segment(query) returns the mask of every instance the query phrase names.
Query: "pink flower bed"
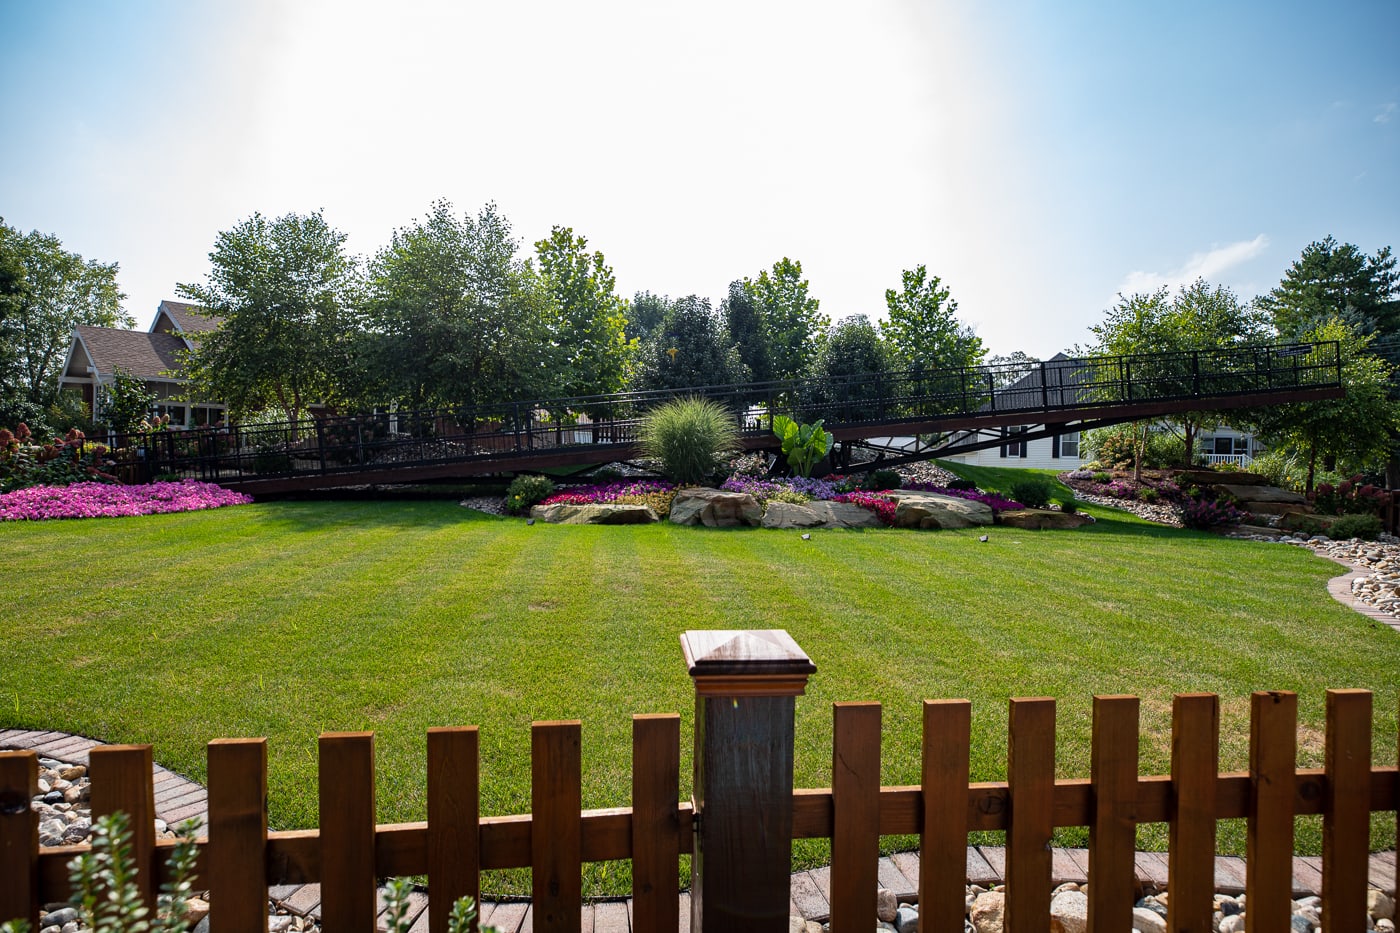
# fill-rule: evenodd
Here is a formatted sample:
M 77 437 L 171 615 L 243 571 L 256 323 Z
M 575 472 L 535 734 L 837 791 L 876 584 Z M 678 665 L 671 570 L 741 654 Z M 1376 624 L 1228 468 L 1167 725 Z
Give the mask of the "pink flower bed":
M 226 490 L 214 484 L 188 480 L 181 482 L 161 482 L 139 486 L 126 486 L 93 482 L 79 483 L 61 487 L 35 486 L 0 495 L 0 521 L 129 516 L 202 510 L 253 502 L 250 496 Z

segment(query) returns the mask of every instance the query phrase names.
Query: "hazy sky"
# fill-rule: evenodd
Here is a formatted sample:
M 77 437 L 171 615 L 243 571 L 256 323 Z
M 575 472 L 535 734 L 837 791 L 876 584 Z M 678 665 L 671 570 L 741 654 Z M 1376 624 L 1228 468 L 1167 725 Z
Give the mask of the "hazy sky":
M 1308 242 L 1331 234 L 1370 253 L 1400 240 L 1400 2 L 912 2 L 504 3 L 317 0 L 126 2 L 0 0 L 0 73 L 6 104 L 0 131 L 0 214 L 11 226 L 54 233 L 85 258 L 119 262 L 128 309 L 144 329 L 178 282 L 203 281 L 215 235 L 251 215 L 322 210 L 356 254 L 370 255 L 439 197 L 470 213 L 495 200 L 526 249 L 556 224 L 571 226 L 607 255 L 622 290 L 724 297 L 728 284 L 789 256 L 800 260 L 827 315 L 884 314 L 883 291 L 919 262 L 941 277 L 992 352 L 1047 355 L 1083 340 L 1118 294 L 1203 277 L 1250 297 L 1272 286 Z

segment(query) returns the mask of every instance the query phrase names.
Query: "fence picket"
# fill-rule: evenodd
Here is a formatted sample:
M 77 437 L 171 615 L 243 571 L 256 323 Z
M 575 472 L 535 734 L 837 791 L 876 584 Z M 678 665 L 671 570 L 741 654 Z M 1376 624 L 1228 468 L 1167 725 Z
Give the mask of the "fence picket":
M 322 734 L 319 741 L 319 797 L 321 881 L 321 912 L 324 929 L 350 933 L 373 933 L 376 924 L 375 815 L 374 737 L 372 732 L 334 732 Z
M 963 933 L 965 913 L 966 850 L 968 831 L 968 799 L 971 705 L 968 700 L 926 700 L 923 705 L 922 804 L 919 873 L 920 928 L 927 933 Z
M 427 754 L 428 878 L 433 897 L 427 906 L 429 933 L 446 933 L 451 906 L 464 895 L 479 901 L 480 851 L 480 829 L 479 738 L 477 727 L 431 727 L 427 734 Z
M 1169 830 L 1168 872 L 1171 895 L 1168 904 L 1168 929 L 1181 933 L 1210 933 L 1213 929 L 1214 861 L 1216 842 L 1216 786 L 1218 770 L 1219 729 L 1219 699 L 1214 694 L 1177 694 L 1173 701 L 1172 750 L 1172 799 Z
M 1328 690 L 1326 694 L 1326 744 L 1325 748 L 1326 804 L 1323 821 L 1322 909 L 1329 930 L 1363 930 L 1367 928 L 1366 894 L 1369 865 L 1372 693 L 1364 690 Z
M 680 717 L 675 714 L 633 716 L 632 864 L 633 886 L 633 928 L 640 933 L 671 933 L 679 928 L 679 878 L 677 867 L 680 850 L 679 821 Z
M 1030 933 L 1048 931 L 1052 860 L 1050 844 L 1053 831 L 1054 797 L 1055 700 L 1047 698 L 1013 698 L 1010 702 L 1008 777 L 1011 807 L 1006 850 L 1006 902 L 1005 927 L 1008 933 Z
M 207 854 L 208 888 L 210 892 L 210 927 L 213 932 L 268 930 L 266 852 L 268 826 L 267 807 L 267 747 L 265 739 L 215 739 L 207 745 L 209 818 Z
M 1090 763 L 1094 808 L 1089 837 L 1088 875 L 1091 880 L 1088 910 L 1089 933 L 1108 933 L 1131 929 L 1134 903 L 1136 806 L 1138 766 L 1139 701 L 1134 696 L 1094 696 Z
M 877 703 L 835 703 L 834 707 L 833 754 L 833 822 L 831 876 L 831 933 L 866 933 L 876 912 L 876 894 L 878 885 L 881 705 Z
M 1289 928 L 1291 914 L 1292 860 L 1294 838 L 1297 707 L 1297 695 L 1287 691 L 1259 692 L 1252 694 L 1251 705 L 1250 774 L 1252 806 L 1247 825 L 1246 926 L 1247 933 L 1261 933 Z
M 532 724 L 532 908 L 533 928 L 540 933 L 575 933 L 581 928 L 581 727 L 578 721 L 562 722 L 536 722 Z
M 110 745 L 93 747 L 89 753 L 89 773 L 91 780 L 91 814 L 93 820 L 122 811 L 128 815 L 132 834 L 131 852 L 138 869 L 136 885 L 153 915 L 156 907 L 157 877 L 154 861 L 154 821 L 155 817 L 152 746 L 147 745 Z
M 38 814 L 31 806 L 31 799 L 38 791 L 38 767 L 36 754 L 31 751 L 0 752 L 0 883 L 0 922 L 16 919 L 26 919 L 31 929 L 38 929 L 39 895 L 38 853 L 39 849 Z

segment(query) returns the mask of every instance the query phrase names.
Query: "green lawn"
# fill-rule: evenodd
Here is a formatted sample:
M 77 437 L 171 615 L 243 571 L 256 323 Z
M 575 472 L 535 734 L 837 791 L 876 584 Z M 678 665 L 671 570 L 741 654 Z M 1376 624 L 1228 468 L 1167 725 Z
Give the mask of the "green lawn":
M 814 531 L 809 542 L 790 531 L 548 526 L 479 515 L 447 502 L 272 503 L 174 516 L 0 525 L 10 623 L 0 631 L 0 726 L 73 731 L 116 742 L 151 742 L 165 765 L 202 780 L 205 742 L 220 735 L 269 737 L 271 818 L 277 829 L 316 824 L 316 737 L 321 730 L 372 729 L 377 733 L 379 814 L 382 822 L 423 819 L 424 733 L 431 725 L 481 725 L 485 814 L 529 811 L 528 730 L 532 719 L 582 719 L 586 808 L 627 804 L 632 712 L 680 712 L 686 789 L 693 699 L 677 636 L 689 628 L 783 628 L 818 664 L 806 696 L 798 700 L 797 784 L 829 785 L 832 702 L 876 699 L 884 704 L 883 780 L 889 785 L 918 782 L 920 700 L 961 696 L 974 702 L 973 780 L 1003 778 L 1008 697 L 1046 695 L 1059 698 L 1058 759 L 1061 777 L 1087 777 L 1091 695 L 1099 692 L 1142 696 L 1142 772 L 1167 773 L 1171 694 L 1210 690 L 1222 695 L 1223 768 L 1244 767 L 1250 690 L 1298 690 L 1303 765 L 1321 764 L 1324 688 L 1363 687 L 1376 691 L 1376 762 L 1395 763 L 1400 636 L 1332 601 L 1323 584 L 1340 569 L 1301 550 L 1164 529 L 1096 508 L 1100 523 L 1077 532 L 970 531 Z M 599 868 L 589 884 L 615 891 L 626 871 Z M 1300 846 L 1320 847 L 1316 820 L 1300 823 Z M 1232 828 L 1221 837 L 1228 848 L 1243 849 L 1243 834 Z M 803 843 L 801 858 L 821 858 L 820 848 Z

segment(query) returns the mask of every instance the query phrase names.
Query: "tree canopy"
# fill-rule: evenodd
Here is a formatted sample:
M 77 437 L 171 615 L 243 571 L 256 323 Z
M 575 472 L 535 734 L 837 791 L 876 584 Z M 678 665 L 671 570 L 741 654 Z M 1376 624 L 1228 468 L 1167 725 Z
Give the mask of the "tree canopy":
M 922 265 L 902 273 L 900 290 L 888 289 L 885 294 L 888 318 L 880 323 L 880 333 L 887 345 L 895 368 L 927 371 L 981 365 L 986 353 L 982 340 L 969 328 L 956 319 L 957 302 L 938 276 L 929 277 L 926 266 Z
M 816 339 L 827 328 L 828 320 L 819 312 L 820 302 L 811 296 L 808 280 L 804 279 L 801 262 L 784 257 L 767 270 L 763 270 L 756 279 L 743 279 L 743 288 L 751 301 L 758 321 L 758 343 L 745 344 L 739 353 L 747 365 L 752 358 L 767 365 L 767 372 L 754 378 L 787 379 L 800 377 L 806 370 L 816 349 Z
M 357 265 L 344 249 L 345 234 L 333 229 L 318 212 L 305 215 L 290 213 L 272 221 L 257 213 L 218 235 L 210 255 L 211 270 L 204 284 L 180 284 L 176 291 L 223 320 L 217 329 L 199 336 L 194 350 L 186 355 L 185 370 L 200 397 L 222 399 L 236 416 L 277 404 L 295 425 L 308 404 L 331 400 L 338 392 L 337 373 L 344 367 L 351 311 L 356 306 Z
M 640 389 L 677 389 L 746 382 L 749 375 L 732 342 L 722 317 L 714 311 L 708 299 L 692 295 L 669 302 L 661 324 L 643 343 L 639 353 L 636 387 Z
M 556 396 L 583 396 L 618 392 L 624 387 L 629 359 L 636 345 L 626 335 L 628 302 L 615 294 L 615 278 L 601 251 L 587 252 L 587 240 L 567 227 L 554 226 L 549 237 L 535 243 L 543 285 L 554 302 L 550 321 L 553 379 L 547 393 Z
M 1351 243 L 1340 244 L 1330 235 L 1322 240 L 1310 243 L 1288 269 L 1279 285 L 1258 300 L 1259 306 L 1270 315 L 1277 332 L 1286 337 L 1297 337 L 1336 317 L 1364 333 L 1400 333 L 1400 274 L 1396 270 L 1396 259 L 1387 245 L 1370 257 Z
M 877 415 L 875 401 L 883 389 L 879 379 L 857 378 L 852 377 L 878 376 L 888 371 L 888 352 L 875 327 L 865 315 L 853 315 L 844 318 L 831 328 L 812 363 L 809 374 L 814 382 L 807 396 L 814 405 L 813 416 L 836 420 L 870 419 Z

